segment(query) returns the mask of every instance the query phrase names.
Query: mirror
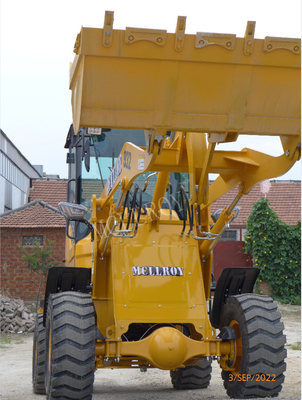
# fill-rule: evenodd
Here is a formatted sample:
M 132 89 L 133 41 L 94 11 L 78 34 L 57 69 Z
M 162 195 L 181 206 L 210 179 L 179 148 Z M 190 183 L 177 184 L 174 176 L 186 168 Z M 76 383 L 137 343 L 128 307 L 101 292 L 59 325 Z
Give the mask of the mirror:
M 85 140 L 84 145 L 84 149 L 83 147 L 84 153 L 84 162 L 86 171 L 89 172 L 90 168 L 90 138 L 89 138 Z

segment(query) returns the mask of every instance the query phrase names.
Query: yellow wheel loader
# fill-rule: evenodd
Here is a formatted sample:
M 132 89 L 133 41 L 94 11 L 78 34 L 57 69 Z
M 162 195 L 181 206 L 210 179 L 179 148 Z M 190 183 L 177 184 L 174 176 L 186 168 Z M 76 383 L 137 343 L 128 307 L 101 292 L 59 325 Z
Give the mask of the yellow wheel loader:
M 178 17 L 175 34 L 162 30 L 130 28 L 113 30 L 113 12 L 106 12 L 103 29 L 82 28 L 74 43 L 75 58 L 70 70 L 73 122 L 67 136 L 69 174 L 67 201 L 58 205 L 66 220 L 66 265 L 49 269 L 44 305 L 37 317 L 33 357 L 33 385 L 35 393 L 46 393 L 49 399 L 92 399 L 95 369 L 137 368 L 143 371 L 154 368 L 170 371 L 174 389 L 202 389 L 209 386 L 213 360 L 220 364 L 225 388 L 229 397 L 242 398 L 276 396 L 281 391 L 286 365 L 285 336 L 276 303 L 269 297 L 253 294 L 253 287 L 259 273 L 257 268 L 225 268 L 216 285 L 212 307 L 211 294 L 214 289 L 212 274 L 212 251 L 227 226 L 236 215 L 240 198 L 259 182 L 286 173 L 300 157 L 300 39 L 270 37 L 254 39 L 255 22 L 248 22 L 244 38 L 229 34 L 198 32 L 194 35 L 185 34 L 186 17 Z M 245 147 L 240 151 L 219 150 L 219 144 L 235 142 L 239 135 L 280 136 L 283 152 L 278 158 Z M 218 213 L 211 215 L 211 204 L 234 187 L 238 189 L 233 201 Z M 213 183 L 209 183 L 209 174 L 219 175 Z

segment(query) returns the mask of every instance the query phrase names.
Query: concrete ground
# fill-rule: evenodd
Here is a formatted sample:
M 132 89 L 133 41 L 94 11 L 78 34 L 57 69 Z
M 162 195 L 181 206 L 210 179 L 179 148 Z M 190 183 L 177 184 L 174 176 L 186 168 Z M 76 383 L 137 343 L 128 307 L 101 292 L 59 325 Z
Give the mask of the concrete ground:
M 227 397 L 221 378 L 219 365 L 213 361 L 213 370 L 210 386 L 205 390 L 176 391 L 172 387 L 169 372 L 154 369 L 142 374 L 139 370 L 97 370 L 95 376 L 94 393 L 93 400 L 114 400 L 118 399 L 129 400 L 155 400 L 206 399 L 226 399 Z M 0 339 L 0 400 L 41 400 L 47 397 L 33 394 L 31 381 L 32 367 L 32 335 L 14 335 L 9 336 L 2 335 Z M 285 327 L 285 333 L 287 337 L 287 368 L 285 382 L 278 398 L 289 399 L 301 399 L 301 350 L 296 350 L 297 343 L 301 343 L 301 306 L 279 305 Z

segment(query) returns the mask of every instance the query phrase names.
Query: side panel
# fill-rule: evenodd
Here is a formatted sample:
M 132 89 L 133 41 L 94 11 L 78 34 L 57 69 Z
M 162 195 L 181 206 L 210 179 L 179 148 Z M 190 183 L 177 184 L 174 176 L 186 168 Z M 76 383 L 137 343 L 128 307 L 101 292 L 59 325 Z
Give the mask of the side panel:
M 92 264 L 92 248 L 91 235 L 89 234 L 88 236 L 76 243 L 75 248 L 75 267 L 78 267 L 91 268 Z
M 65 243 L 65 264 L 68 266 L 70 266 L 74 267 L 75 265 L 75 257 L 74 259 L 75 253 L 75 244 L 74 240 L 71 239 L 66 236 Z M 69 228 L 69 233 L 71 236 L 75 233 L 72 233 L 72 230 L 70 225 Z
M 112 268 L 111 264 L 108 259 L 101 261 L 103 260 L 97 259 L 97 265 L 94 269 L 94 283 L 92 296 L 96 312 L 97 318 L 97 326 L 101 333 L 105 336 L 106 332 L 106 329 L 114 324 L 113 295 Z

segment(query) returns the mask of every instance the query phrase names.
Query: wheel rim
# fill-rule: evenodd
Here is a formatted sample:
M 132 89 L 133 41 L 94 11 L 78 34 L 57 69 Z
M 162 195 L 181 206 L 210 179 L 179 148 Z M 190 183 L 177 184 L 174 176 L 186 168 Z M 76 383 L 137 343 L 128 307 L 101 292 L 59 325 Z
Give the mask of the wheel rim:
M 235 375 L 238 375 L 240 371 L 242 359 L 242 342 L 239 325 L 237 321 L 233 319 L 229 325 L 229 326 L 233 328 L 235 331 L 237 335 L 237 339 L 233 340 L 232 351 L 233 353 L 231 359 L 232 360 L 229 365 L 229 367 L 231 367 L 235 370 L 231 372 Z

